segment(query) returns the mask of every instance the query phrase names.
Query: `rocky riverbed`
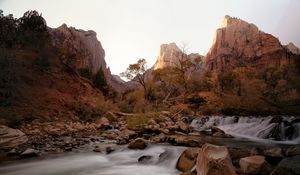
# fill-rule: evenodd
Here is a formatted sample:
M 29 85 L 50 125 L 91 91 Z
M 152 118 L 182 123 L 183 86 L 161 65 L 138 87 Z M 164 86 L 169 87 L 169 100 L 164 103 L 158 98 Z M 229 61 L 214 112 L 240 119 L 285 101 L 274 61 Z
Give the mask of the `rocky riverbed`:
M 279 174 L 289 172 L 296 173 L 300 172 L 297 163 L 299 161 L 300 149 L 299 144 L 295 144 L 291 145 L 292 142 L 276 141 L 273 139 L 266 139 L 262 142 L 232 136 L 223 130 L 216 124 L 202 130 L 198 128 L 193 127 L 194 118 L 177 114 L 177 115 L 166 112 L 161 112 L 157 118 L 151 118 L 143 123 L 142 127 L 138 125 L 133 126 L 127 118 L 134 117 L 130 114 L 117 113 L 107 117 L 103 117 L 92 123 L 68 122 L 42 122 L 34 121 L 33 123 L 25 125 L 19 130 L 14 129 L 3 126 L 0 127 L 1 162 L 3 162 L 1 168 L 2 172 L 10 172 L 9 167 L 13 167 L 13 165 L 20 165 L 30 157 L 37 157 L 29 160 L 36 161 L 45 157 L 45 162 L 52 161 L 47 158 L 57 154 L 62 161 L 65 155 L 72 155 L 70 158 L 77 160 L 76 154 L 82 154 L 94 157 L 99 155 L 99 159 L 107 159 L 107 155 L 121 155 L 129 152 L 140 153 L 157 146 L 162 143 L 169 144 L 168 148 L 175 150 L 176 154 L 172 154 L 172 160 L 168 157 L 167 161 L 175 161 L 177 163 L 163 164 L 171 169 L 166 170 L 166 174 L 180 174 L 180 171 L 186 174 L 193 174 L 201 172 L 205 167 L 209 172 L 209 164 L 203 164 L 203 162 L 219 162 L 226 165 L 223 169 L 228 169 L 229 173 L 235 172 L 239 174 L 270 174 L 271 172 Z M 159 163 L 153 159 L 153 155 L 141 154 L 135 157 L 134 162 L 128 163 L 125 169 L 135 166 L 137 162 L 143 163 L 144 168 L 153 174 L 149 167 L 158 168 L 153 166 L 153 162 Z M 277 121 L 268 119 L 270 125 L 274 126 Z M 183 151 L 188 147 L 193 147 L 193 152 L 187 151 Z M 6 161 L 19 160 L 15 163 L 11 164 Z M 184 168 L 178 164 L 190 165 Z M 111 168 L 117 164 L 116 162 L 112 162 Z M 260 162 L 259 166 L 250 162 Z M 158 157 L 167 156 L 161 153 Z M 260 169 L 268 170 L 261 173 Z M 134 168 L 141 168 L 139 164 Z M 130 170 L 127 174 L 134 174 Z M 110 174 L 119 174 L 114 171 Z M 253 166 L 257 168 L 252 172 Z M 83 166 L 82 170 L 87 170 Z M 182 160 L 187 162 L 180 163 Z M 28 173 L 32 173 L 31 169 Z

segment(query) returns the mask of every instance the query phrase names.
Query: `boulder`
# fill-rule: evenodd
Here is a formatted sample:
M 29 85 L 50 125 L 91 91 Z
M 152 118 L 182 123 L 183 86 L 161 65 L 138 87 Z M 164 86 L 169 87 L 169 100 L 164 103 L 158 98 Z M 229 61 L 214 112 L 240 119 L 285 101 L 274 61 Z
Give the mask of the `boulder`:
M 21 156 L 19 157 L 24 158 L 35 157 L 39 156 L 38 152 L 36 150 L 29 148 L 27 149 L 19 155 Z
M 115 151 L 115 147 L 107 146 L 106 149 L 106 153 L 109 154 L 114 151 Z
M 225 132 L 221 129 L 217 127 L 213 126 L 211 128 L 211 132 L 212 134 L 216 133 L 220 133 L 225 134 Z
M 300 145 L 299 144 L 288 148 L 285 153 L 286 155 L 287 156 L 291 156 L 300 155 Z
M 0 125 L 0 149 L 9 149 L 7 150 L 14 148 L 19 145 L 22 144 L 26 143 L 28 140 L 27 136 L 21 131 L 17 129 L 13 129 L 3 125 Z
M 239 163 L 240 163 L 241 170 L 244 174 L 257 175 L 269 175 L 272 170 L 271 166 L 267 163 L 264 156 L 248 156 L 250 157 L 241 158 Z
M 264 151 L 264 156 L 266 156 L 266 158 L 267 162 L 268 162 L 272 165 L 276 165 L 284 158 L 283 151 L 281 148 L 270 148 L 272 149 L 268 149 Z
M 110 124 L 109 120 L 105 117 L 102 117 L 95 122 L 96 123 L 96 127 L 99 128 L 104 128 L 104 129 L 110 126 Z
M 150 155 L 144 155 L 138 158 L 138 162 L 143 163 L 148 163 L 153 157 Z
M 194 166 L 195 166 L 198 153 L 199 149 L 200 148 L 189 148 L 184 151 L 183 151 L 178 160 L 176 166 L 177 169 L 183 172 L 191 171 Z
M 223 146 L 218 146 L 207 143 L 203 145 L 198 154 L 197 161 L 196 165 L 197 175 L 236 175 L 235 169 L 233 165 L 227 148 Z
M 189 128 L 187 124 L 182 121 L 178 121 L 179 122 L 176 122 L 177 127 L 178 125 L 178 129 L 185 133 L 188 133 L 189 132 Z
M 120 137 L 126 139 L 131 139 L 136 138 L 137 134 L 136 132 L 128 129 L 123 129 L 119 134 Z
M 134 140 L 129 143 L 128 148 L 131 149 L 145 149 L 147 146 L 147 144 L 145 140 L 141 138 L 138 138 Z
M 107 144 L 99 143 L 97 144 L 96 144 L 94 149 L 92 150 L 95 152 L 99 152 L 108 154 L 114 151 L 115 151 L 115 150 L 117 146 L 116 144 Z
M 155 137 L 151 137 L 150 140 L 152 143 L 160 143 L 161 141 L 160 137 L 158 136 L 153 136 Z
M 216 132 L 212 134 L 213 137 L 217 137 L 226 138 L 233 138 L 231 135 L 223 133 L 224 132 Z
M 273 172 L 272 171 L 271 175 L 299 175 L 300 173 L 300 155 L 297 155 L 297 156 L 286 158 L 281 161 L 277 166 Z

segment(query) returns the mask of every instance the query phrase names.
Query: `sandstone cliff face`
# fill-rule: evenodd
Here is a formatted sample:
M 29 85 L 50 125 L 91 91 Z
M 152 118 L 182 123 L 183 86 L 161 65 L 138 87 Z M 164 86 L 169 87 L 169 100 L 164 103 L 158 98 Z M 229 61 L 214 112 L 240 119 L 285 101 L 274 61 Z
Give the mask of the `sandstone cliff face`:
M 112 76 L 109 67 L 107 67 L 105 60 L 105 52 L 99 40 L 98 42 L 96 31 L 89 30 L 87 31 L 76 29 L 73 27 L 68 27 L 64 24 L 56 29 L 52 29 L 51 32 L 53 40 L 53 45 L 59 49 L 63 51 L 64 55 L 63 54 L 61 58 L 64 63 L 69 66 L 75 69 L 88 69 L 92 74 L 96 74 L 101 67 L 106 77 L 107 81 L 112 87 L 118 91 L 124 91 L 125 87 L 123 87 L 123 83 L 121 83 Z
M 294 43 L 289 43 L 289 44 L 285 46 L 291 53 L 298 55 L 300 55 L 300 49 L 293 44 Z
M 51 31 L 54 45 L 55 46 L 63 50 L 65 54 L 63 59 L 68 65 L 72 66 L 77 69 L 88 68 L 94 75 L 101 67 L 107 71 L 106 63 L 104 59 L 105 55 L 104 49 L 102 47 L 101 43 L 97 40 L 95 32 L 90 30 L 88 31 L 79 30 L 72 27 L 68 27 L 64 23 L 63 25 Z
M 250 24 L 240 19 L 225 16 L 223 20 L 221 28 L 217 29 L 213 42 L 212 46 L 210 50 L 206 56 L 205 63 L 205 69 L 213 71 L 224 71 L 229 70 L 236 67 L 251 66 L 257 67 L 262 66 L 279 66 L 286 63 L 290 61 L 288 51 L 281 44 L 278 39 L 271 35 L 263 32 L 258 29 L 254 24 Z
M 203 57 L 200 54 L 196 53 L 192 53 L 188 55 L 187 55 L 186 51 L 182 51 L 175 43 L 171 43 L 167 44 L 162 44 L 160 47 L 160 48 L 156 63 L 154 64 L 152 68 L 153 70 L 165 68 L 167 67 L 178 66 L 179 60 L 185 58 L 194 59 L 199 57 Z
M 167 44 L 162 44 L 160 47 L 160 48 L 157 60 L 153 67 L 153 70 L 165 68 L 165 67 L 176 66 L 176 65 L 178 62 L 178 61 L 183 55 L 184 54 L 175 43 L 171 43 Z

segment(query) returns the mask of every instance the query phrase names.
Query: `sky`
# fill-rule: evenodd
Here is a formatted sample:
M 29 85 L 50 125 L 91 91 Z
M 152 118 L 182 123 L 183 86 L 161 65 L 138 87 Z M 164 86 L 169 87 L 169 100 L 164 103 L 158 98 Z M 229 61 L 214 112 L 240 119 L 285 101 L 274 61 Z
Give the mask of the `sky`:
M 215 30 L 220 27 L 223 17 L 227 15 L 245 20 L 258 26 L 260 30 L 278 37 L 282 44 L 292 42 L 300 48 L 300 0 L 195 0 L 0 0 L 0 7 L 4 12 L 4 14 L 12 14 L 16 17 L 20 17 L 28 10 L 38 10 L 46 20 L 48 26 L 55 28 L 64 23 L 79 29 L 89 30 L 93 30 L 97 32 L 97 37 L 100 41 L 106 53 L 105 59 L 113 74 L 118 74 L 126 69 L 130 63 L 134 63 L 140 58 L 145 58 L 148 63 L 148 67 L 151 67 L 156 61 L 160 45 L 166 43 L 174 42 L 179 45 L 183 43 L 187 44 L 189 53 L 198 53 L 205 55 L 211 46 Z

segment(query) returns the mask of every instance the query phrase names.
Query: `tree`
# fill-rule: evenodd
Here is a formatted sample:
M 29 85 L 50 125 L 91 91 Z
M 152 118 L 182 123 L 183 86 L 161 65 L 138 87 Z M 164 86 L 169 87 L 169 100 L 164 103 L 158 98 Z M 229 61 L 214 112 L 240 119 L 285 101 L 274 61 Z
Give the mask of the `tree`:
M 45 44 L 49 37 L 49 32 L 48 34 L 46 22 L 42 16 L 41 14 L 40 14 L 36 11 L 28 11 L 24 13 L 24 14 L 20 19 L 19 17 L 18 24 L 19 24 L 18 31 L 19 36 L 18 37 L 23 45 L 30 44 L 36 46 L 42 46 Z
M 145 99 L 148 99 L 148 101 L 151 97 L 150 89 L 147 88 L 145 75 L 147 68 L 146 64 L 147 64 L 145 59 L 140 59 L 136 62 L 138 63 L 130 64 L 129 66 L 126 70 L 126 71 L 121 73 L 120 76 L 136 82 L 140 84 L 143 88 L 144 89 L 144 93 Z
M 17 19 L 14 18 L 12 14 L 10 14 L 6 16 L 3 15 L 3 11 L 1 9 L 0 11 L 0 46 L 8 47 L 12 47 L 16 42 L 17 38 L 17 28 L 18 26 Z
M 93 79 L 93 83 L 96 87 L 97 88 L 102 91 L 105 96 L 109 94 L 109 87 L 106 80 L 104 73 L 102 69 L 102 66 L 94 76 Z

